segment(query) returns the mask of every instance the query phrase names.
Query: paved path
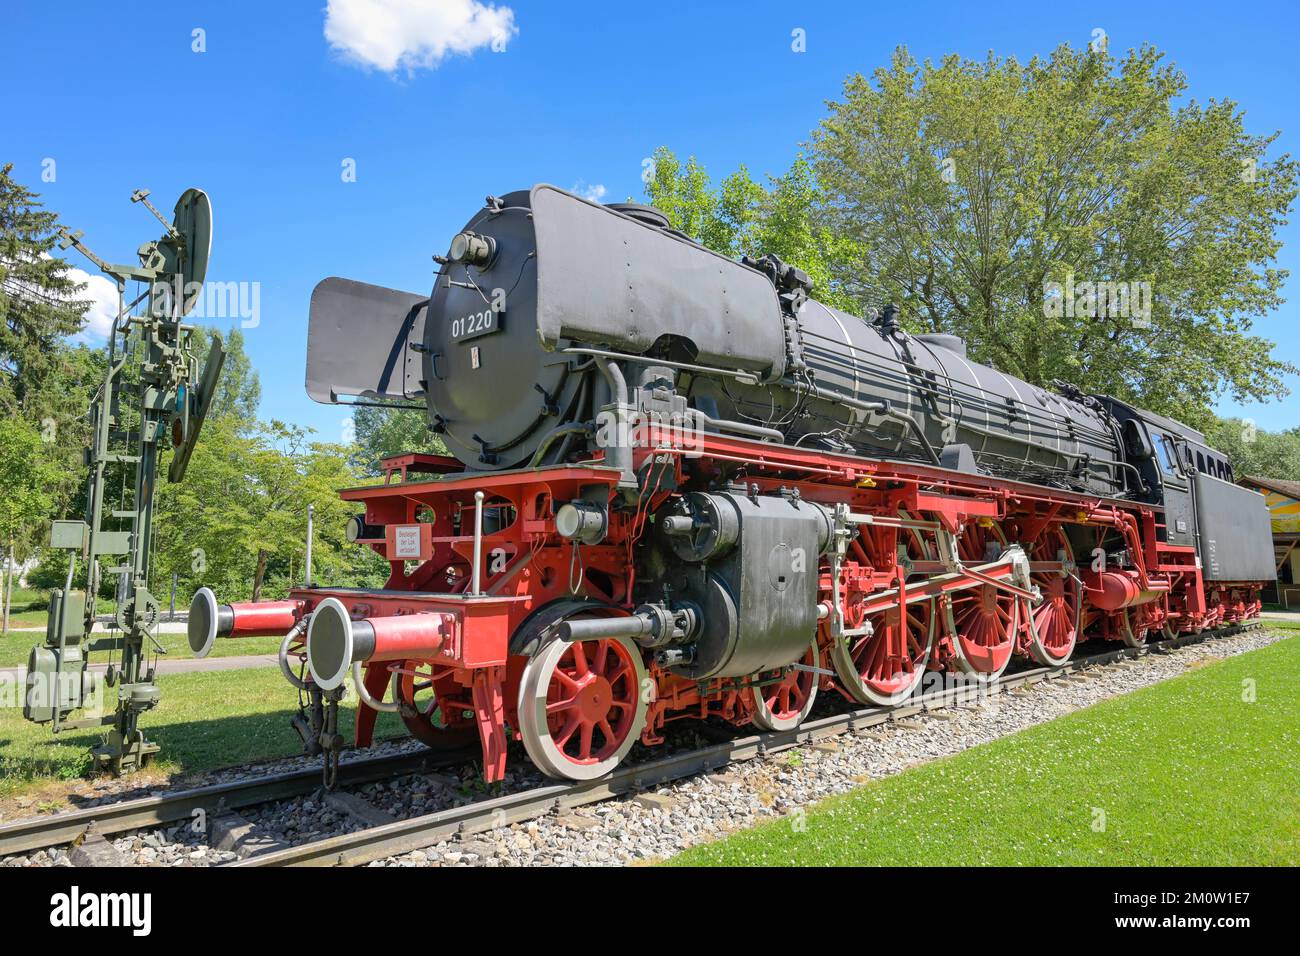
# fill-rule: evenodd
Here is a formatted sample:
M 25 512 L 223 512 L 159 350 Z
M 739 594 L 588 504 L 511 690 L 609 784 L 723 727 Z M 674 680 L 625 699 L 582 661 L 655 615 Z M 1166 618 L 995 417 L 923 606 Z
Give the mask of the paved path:
M 157 662 L 156 673 L 160 675 L 179 673 L 201 672 L 246 669 L 279 665 L 277 655 L 243 655 L 197 659 L 190 658 L 180 659 L 162 659 Z M 20 683 L 25 680 L 26 667 L 0 668 L 0 682 L 16 681 Z M 102 671 L 108 664 L 91 664 L 91 670 Z
M 1262 611 L 1260 616 L 1264 619 L 1282 620 L 1289 621 L 1300 622 L 1300 610 L 1281 610 L 1277 611 Z
M 157 629 L 159 633 L 186 633 L 187 625 L 184 620 L 177 621 L 163 621 L 158 624 Z M 47 629 L 46 625 L 37 627 L 11 627 L 9 632 L 32 633 L 45 633 Z M 106 633 L 109 629 L 103 621 L 96 621 L 92 628 L 92 633 Z

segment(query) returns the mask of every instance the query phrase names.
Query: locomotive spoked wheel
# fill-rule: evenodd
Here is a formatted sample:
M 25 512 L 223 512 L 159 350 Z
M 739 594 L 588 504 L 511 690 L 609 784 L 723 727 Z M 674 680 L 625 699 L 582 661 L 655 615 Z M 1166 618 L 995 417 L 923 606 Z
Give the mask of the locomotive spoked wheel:
M 909 603 L 905 619 L 896 608 L 868 615 L 858 610 L 861 602 L 850 600 L 845 608 L 845 629 L 860 629 L 870 622 L 872 632 L 831 643 L 831 661 L 841 686 L 850 697 L 859 703 L 889 706 L 906 699 L 923 679 L 927 662 L 932 651 L 938 629 L 934 600 Z M 934 560 L 933 544 L 916 529 L 902 531 L 900 536 L 906 543 L 908 557 L 913 560 Z M 864 542 L 869 548 L 874 544 L 871 557 L 882 564 L 897 560 L 897 539 L 882 537 L 878 542 L 868 538 Z M 924 575 L 915 574 L 908 577 L 909 582 Z M 900 518 L 910 517 L 906 511 L 900 510 Z
M 468 745 L 477 738 L 473 722 L 466 723 L 461 707 L 443 708 L 444 696 L 455 692 L 458 685 L 449 678 L 438 678 L 430 664 L 422 661 L 409 660 L 400 663 L 392 688 L 397 701 L 406 705 L 400 713 L 403 723 L 414 737 L 432 749 L 452 749 Z
M 1168 597 L 1164 597 L 1162 601 L 1160 628 L 1161 637 L 1166 640 L 1172 640 L 1176 638 L 1180 632 L 1180 627 L 1177 620 L 1171 616 L 1170 607 Z
M 521 678 L 518 705 L 519 727 L 524 747 L 534 764 L 547 775 L 561 779 L 590 780 L 608 773 L 617 766 L 639 737 L 645 722 L 647 703 L 641 689 L 646 674 L 640 651 L 630 639 L 613 637 L 568 643 L 554 639 L 542 645 L 527 664 Z
M 817 668 L 819 661 L 818 647 L 814 639 L 808 651 L 798 663 L 803 666 L 789 669 L 779 682 L 761 683 L 751 687 L 754 706 L 753 722 L 761 728 L 770 731 L 783 731 L 795 728 L 802 722 L 810 711 L 816 699 L 818 676 L 811 668 Z
M 1043 666 L 1056 667 L 1063 666 L 1069 659 L 1076 644 L 1078 635 L 1079 581 L 1074 575 L 1052 571 L 1031 573 L 1031 582 L 1039 588 L 1043 598 L 1042 602 L 1029 608 L 1029 651 L 1034 660 Z M 1072 562 L 1072 550 L 1066 537 L 1059 529 L 1048 529 L 1040 536 L 1031 549 L 1030 560 L 1034 562 L 1060 561 L 1062 554 L 1067 562 Z
M 1149 628 L 1143 623 L 1138 609 L 1128 608 L 1117 613 L 1116 627 L 1118 635 L 1125 645 L 1130 648 L 1139 648 L 1145 644 L 1149 633 Z
M 959 669 L 984 681 L 994 680 L 1004 672 L 1010 661 L 1015 647 L 1020 620 L 1018 599 L 1008 591 L 990 585 L 954 592 L 947 613 L 947 624 L 955 638 L 952 642 L 955 661 Z M 958 556 L 966 564 L 984 563 L 1005 548 L 1005 535 L 995 526 L 986 528 L 974 523 L 967 525 L 958 541 Z
M 924 677 L 926 662 L 931 652 L 937 631 L 933 600 L 909 603 L 905 618 L 896 607 L 875 614 L 858 616 L 850 614 L 846 618 L 846 627 L 858 628 L 869 622 L 872 626 L 872 634 L 846 638 L 832 644 L 832 662 L 842 686 L 859 703 L 887 706 L 897 704 L 909 696 Z

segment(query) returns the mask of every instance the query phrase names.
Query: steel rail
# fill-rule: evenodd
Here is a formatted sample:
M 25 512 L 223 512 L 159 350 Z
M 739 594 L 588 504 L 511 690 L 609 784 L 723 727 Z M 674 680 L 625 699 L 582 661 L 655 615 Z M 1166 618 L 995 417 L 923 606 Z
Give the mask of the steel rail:
M 536 788 L 255 855 L 224 865 L 238 867 L 296 866 L 356 866 L 423 848 L 450 838 L 482 832 L 648 788 L 741 761 L 933 710 L 983 699 L 989 688 L 959 687 L 935 691 L 892 707 L 870 706 L 810 720 L 789 731 L 759 733 L 726 740 L 710 746 L 624 767 L 593 781 L 546 784 Z M 1133 648 L 1124 647 L 1073 660 L 1059 667 L 1034 667 L 1004 675 L 988 686 L 1002 690 L 1058 678 L 1092 667 L 1145 656 L 1154 651 L 1230 636 L 1262 626 L 1262 622 L 1250 622 L 1211 632 L 1183 635 Z
M 93 824 L 97 833 L 106 835 L 159 826 L 189 818 L 197 810 L 218 814 L 244 807 L 312 793 L 321 786 L 321 768 L 267 774 L 141 798 L 130 799 L 0 825 L 0 857 L 74 842 Z M 464 749 L 442 752 L 428 750 L 356 759 L 340 765 L 340 783 L 359 785 L 410 773 L 421 773 L 463 764 L 474 752 Z

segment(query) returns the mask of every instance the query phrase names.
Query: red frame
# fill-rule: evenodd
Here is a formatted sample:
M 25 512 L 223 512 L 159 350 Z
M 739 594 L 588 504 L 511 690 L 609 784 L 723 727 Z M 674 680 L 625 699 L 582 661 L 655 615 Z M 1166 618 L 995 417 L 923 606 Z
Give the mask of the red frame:
M 484 751 L 484 775 L 491 782 L 505 772 L 507 728 L 517 728 L 516 702 L 525 658 L 510 653 L 510 641 L 532 612 L 572 595 L 571 583 L 585 596 L 628 611 L 634 580 L 632 546 L 645 528 L 645 515 L 683 488 L 702 487 L 732 468 L 762 492 L 796 488 L 804 499 L 880 516 L 898 516 L 900 509 L 956 534 L 967 522 L 1015 527 L 1017 541 L 1028 545 L 1048 529 L 1091 529 L 1097 541 L 1117 536 L 1127 548 L 1131 566 L 1121 571 L 1143 597 L 1132 607 L 1134 628 L 1169 627 L 1186 631 L 1247 617 L 1258 608 L 1260 582 L 1217 583 L 1207 593 L 1194 549 L 1160 542 L 1164 510 L 1152 505 L 952 471 L 917 463 L 873 460 L 708 433 L 689 455 L 649 429 L 645 446 L 634 450 L 633 465 L 639 472 L 651 456 L 673 465 L 677 491 L 653 491 L 634 515 L 613 511 L 603 543 L 583 547 L 578 565 L 573 547 L 556 534 L 554 515 L 558 505 L 602 488 L 613 497 L 621 475 L 599 464 L 492 473 L 459 473 L 460 463 L 440 456 L 404 455 L 385 460 L 385 483 L 341 490 L 342 499 L 364 505 L 367 525 L 422 524 L 429 557 L 415 565 L 390 558 L 390 576 L 383 590 L 296 588 L 289 596 L 306 613 L 327 596 L 341 600 L 354 619 L 439 611 L 445 616 L 447 638 L 429 663 L 436 671 L 441 698 L 472 714 Z M 649 745 L 660 741 L 668 721 L 713 716 L 739 724 L 750 722 L 755 704 L 742 681 L 688 681 L 650 664 L 647 671 L 655 687 L 641 739 Z M 873 561 L 856 539 L 840 575 L 844 597 L 876 611 L 931 591 L 939 598 L 972 582 L 908 584 L 896 557 Z M 505 505 L 514 510 L 514 521 L 483 534 L 482 595 L 470 594 L 475 493 L 482 491 L 487 515 Z M 1113 639 L 1119 631 L 1116 614 L 1089 607 L 1086 588 L 1078 629 Z M 375 698 L 383 694 L 396 663 L 376 662 L 366 667 L 366 687 Z M 356 723 L 356 745 L 370 744 L 376 713 L 363 704 Z M 951 647 L 939 640 L 930 668 L 951 667 Z M 832 593 L 829 569 L 822 567 L 821 595 L 828 607 Z M 1059 562 L 1035 562 L 1033 571 L 1060 570 Z M 367 541 L 379 554 L 389 557 L 388 541 Z M 893 589 L 897 597 L 878 596 L 874 606 L 869 595 Z M 821 676 L 821 686 L 839 690 L 833 678 Z M 441 477 L 411 480 L 410 475 L 433 472 Z

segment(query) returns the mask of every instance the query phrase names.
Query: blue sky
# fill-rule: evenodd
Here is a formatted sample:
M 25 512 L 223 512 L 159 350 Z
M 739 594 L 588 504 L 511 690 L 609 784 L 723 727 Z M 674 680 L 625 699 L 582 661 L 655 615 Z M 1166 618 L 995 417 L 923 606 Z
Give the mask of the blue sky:
M 214 200 L 216 229 L 210 279 L 260 283 L 260 323 L 244 333 L 263 386 L 262 415 L 313 426 L 328 440 L 339 440 L 346 412 L 309 401 L 303 389 L 307 305 L 313 284 L 331 274 L 425 293 L 434 275 L 431 260 L 486 196 L 543 182 L 603 191 L 606 201 L 641 195 L 641 163 L 660 143 L 699 157 L 716 177 L 744 164 L 758 174 L 783 172 L 849 74 L 883 65 L 896 45 L 906 43 L 917 57 L 1045 54 L 1063 40 L 1083 47 L 1102 28 L 1116 52 L 1151 41 L 1185 71 L 1196 99 L 1235 98 L 1252 133 L 1282 132 L 1273 153 L 1300 153 L 1300 100 L 1295 51 L 1300 22 L 1296 3 L 1048 3 L 998 4 L 606 3 L 515 0 L 464 18 L 472 0 L 431 3 L 443 12 L 418 12 L 419 0 L 398 0 L 400 14 L 390 27 L 363 10 L 372 0 L 343 0 L 326 39 L 326 4 L 319 2 L 195 2 L 150 6 L 6 1 L 0 46 L 0 81 L 9 94 L 0 131 L 0 156 L 103 256 L 121 262 L 159 230 L 143 210 L 127 202 L 133 188 L 147 186 L 166 209 L 188 185 L 202 186 Z M 1278 343 L 1278 354 L 1300 365 L 1300 223 L 1285 227 L 1281 266 L 1292 270 L 1287 305 L 1255 327 Z M 1250 415 L 1266 429 L 1300 425 L 1300 379 L 1286 402 L 1242 408 L 1224 400 L 1220 413 Z M 415 35 L 435 36 L 452 47 L 427 46 L 401 53 Z M 806 31 L 806 53 L 791 52 L 794 29 Z M 345 159 L 355 160 L 356 182 L 342 181 Z M 202 30 L 205 52 L 194 52 L 195 29 Z M 41 180 L 53 158 L 54 182 Z

